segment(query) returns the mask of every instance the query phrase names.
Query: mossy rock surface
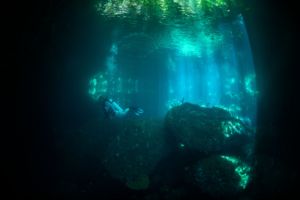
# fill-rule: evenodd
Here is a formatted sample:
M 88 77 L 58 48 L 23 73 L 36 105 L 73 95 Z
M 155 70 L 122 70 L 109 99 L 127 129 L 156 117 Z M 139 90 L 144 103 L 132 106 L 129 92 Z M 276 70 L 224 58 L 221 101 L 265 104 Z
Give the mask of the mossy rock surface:
M 152 172 L 158 163 L 165 154 L 165 150 L 163 128 L 162 122 L 158 121 L 138 119 L 132 119 L 128 120 L 124 120 L 120 125 L 119 123 L 118 131 L 108 144 L 103 161 L 104 166 L 111 176 L 123 182 L 128 187 L 135 190 L 142 189 L 146 189 L 150 183 L 148 175 Z
M 202 160 L 196 163 L 193 169 L 193 180 L 195 185 L 199 187 L 199 189 L 213 197 L 222 197 L 233 196 L 239 193 L 243 189 L 240 185 L 240 179 L 239 175 L 235 171 L 236 165 L 226 160 L 221 158 L 221 156 L 213 156 Z

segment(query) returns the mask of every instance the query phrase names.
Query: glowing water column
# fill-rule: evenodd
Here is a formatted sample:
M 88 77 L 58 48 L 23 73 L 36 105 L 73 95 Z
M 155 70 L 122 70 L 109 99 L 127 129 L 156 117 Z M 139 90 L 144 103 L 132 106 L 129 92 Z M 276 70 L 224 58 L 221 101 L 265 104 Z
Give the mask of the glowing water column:
M 255 73 L 253 61 L 247 33 L 242 15 L 238 15 L 233 21 L 219 24 L 217 29 L 213 32 L 206 34 L 204 32 L 205 28 L 203 25 L 193 27 L 199 33 L 192 37 L 183 33 L 175 35 L 173 43 L 177 53 L 169 55 L 167 63 L 168 67 L 168 98 L 166 101 L 166 108 L 169 109 L 174 106 L 179 105 L 182 101 L 194 103 L 203 106 L 210 107 L 214 106 L 221 107 L 229 111 L 235 116 L 240 118 L 255 125 L 256 117 L 256 92 Z
M 117 67 L 116 60 L 115 58 L 118 53 L 118 49 L 117 44 L 113 43 L 110 49 L 110 51 L 108 57 L 106 58 L 105 69 L 103 72 L 99 72 L 99 73 L 92 77 L 89 83 L 89 93 L 91 97 L 95 100 L 96 100 L 101 96 L 109 96 L 113 93 L 115 93 L 119 91 L 122 86 L 121 83 L 121 78 L 117 76 Z
M 122 72 L 122 69 L 118 65 L 116 59 L 118 55 L 118 44 L 114 42 L 111 46 L 109 53 L 105 61 L 105 65 L 102 70 L 91 78 L 89 82 L 89 94 L 93 99 L 97 101 L 101 97 L 108 97 L 118 101 L 124 101 L 126 95 L 130 95 L 138 92 L 139 85 L 138 84 L 138 80 L 135 80 L 129 77 L 125 77 Z
M 205 106 L 219 106 L 229 111 L 234 115 L 254 125 L 256 120 L 256 98 L 257 94 L 253 61 L 247 33 L 242 15 L 238 15 L 243 8 L 241 0 L 155 0 L 151 1 L 145 0 L 107 0 L 98 2 L 95 6 L 100 15 L 107 19 L 120 20 L 125 24 L 135 24 L 134 33 L 123 32 L 126 34 L 146 34 L 148 38 L 152 38 L 155 49 L 146 52 L 153 52 L 157 50 L 166 49 L 171 51 L 160 57 L 166 58 L 166 66 L 160 64 L 168 70 L 163 80 L 159 80 L 163 89 L 158 97 L 160 105 L 154 107 L 161 109 L 158 113 L 162 116 L 171 108 L 184 102 L 189 102 Z M 90 93 L 94 99 L 104 94 L 130 97 L 133 91 L 138 92 L 139 85 L 131 85 L 138 82 L 119 70 L 115 61 L 118 54 L 118 45 L 121 53 L 121 43 L 116 42 L 111 45 L 110 54 L 107 59 L 107 70 L 96 75 L 90 82 Z M 136 48 L 132 45 L 126 43 L 125 47 L 132 46 L 129 52 L 140 52 L 142 48 Z M 153 29 L 151 25 L 154 21 L 162 27 Z M 139 77 L 141 88 L 146 77 Z M 143 30 L 156 30 L 146 32 Z M 141 93 L 140 96 L 148 96 Z M 145 26 L 145 29 L 138 29 Z M 124 68 L 124 64 L 119 68 Z M 162 69 L 161 73 L 165 73 Z

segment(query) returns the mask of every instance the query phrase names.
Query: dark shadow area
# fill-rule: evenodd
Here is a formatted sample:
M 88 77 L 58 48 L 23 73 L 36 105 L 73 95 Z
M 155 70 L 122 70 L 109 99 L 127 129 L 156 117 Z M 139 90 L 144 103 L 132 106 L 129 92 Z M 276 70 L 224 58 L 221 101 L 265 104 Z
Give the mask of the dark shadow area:
M 297 116 L 299 112 L 297 89 L 297 75 L 296 70 L 298 65 L 299 41 L 297 27 L 296 7 L 293 1 L 278 2 L 270 1 L 252 1 L 254 6 L 254 11 L 244 15 L 247 27 L 256 68 L 258 89 L 260 93 L 258 100 L 258 113 L 256 147 L 256 157 L 255 178 L 251 190 L 252 196 L 258 198 L 266 198 L 285 197 L 296 194 L 296 182 L 299 176 L 299 167 L 296 152 L 299 152 L 297 131 Z

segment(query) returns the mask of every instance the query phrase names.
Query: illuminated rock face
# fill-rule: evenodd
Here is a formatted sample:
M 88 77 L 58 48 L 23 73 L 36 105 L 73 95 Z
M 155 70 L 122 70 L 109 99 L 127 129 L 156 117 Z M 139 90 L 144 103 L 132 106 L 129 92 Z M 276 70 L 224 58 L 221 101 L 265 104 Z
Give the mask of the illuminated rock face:
M 202 160 L 196 163 L 192 169 L 192 173 L 194 184 L 198 186 L 200 190 L 212 196 L 216 197 L 220 197 L 233 196 L 237 194 L 243 190 L 247 185 L 249 181 L 250 170 L 249 166 L 238 159 L 233 157 L 223 156 L 212 156 Z
M 201 107 L 197 105 L 188 103 L 184 103 L 174 107 L 167 113 L 165 120 L 166 133 L 170 139 L 169 143 L 186 157 L 193 159 L 192 163 L 187 161 L 189 163 L 185 169 L 186 181 L 193 184 L 202 192 L 207 194 L 212 197 L 232 197 L 243 191 L 247 186 L 250 179 L 250 173 L 253 154 L 253 145 L 254 131 L 248 126 L 244 124 L 241 120 L 234 117 L 228 111 L 221 108 L 213 107 Z
M 165 120 L 165 125 L 170 137 L 174 137 L 177 144 L 174 146 L 179 146 L 179 147 L 198 151 L 202 153 L 209 154 L 223 152 L 224 154 L 229 148 L 231 152 L 246 156 L 247 152 L 241 153 L 241 151 L 245 151 L 244 146 L 252 143 L 250 138 L 254 137 L 252 132 L 242 121 L 231 116 L 229 112 L 220 108 L 207 108 L 192 104 L 185 103 L 181 105 L 173 108 L 167 113 Z

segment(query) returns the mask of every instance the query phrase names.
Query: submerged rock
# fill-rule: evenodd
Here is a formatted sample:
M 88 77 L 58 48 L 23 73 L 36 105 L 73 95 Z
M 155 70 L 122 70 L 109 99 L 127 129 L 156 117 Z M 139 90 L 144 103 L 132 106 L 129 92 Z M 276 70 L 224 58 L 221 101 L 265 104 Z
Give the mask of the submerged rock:
M 214 107 L 210 108 L 205 107 L 201 107 L 197 105 L 188 103 L 185 103 L 181 105 L 173 108 L 167 113 L 165 120 L 165 126 L 170 137 L 173 137 L 177 147 L 194 150 L 208 154 L 230 151 L 235 151 L 238 153 L 243 146 L 249 143 L 251 133 L 250 129 L 245 126 L 242 121 L 231 116 L 229 112 L 221 108 Z
M 147 189 L 149 185 L 150 182 L 149 179 L 148 175 L 143 174 L 139 175 L 141 176 L 135 177 L 135 179 L 129 180 L 126 184 L 127 187 L 134 190 L 140 190 Z
M 248 184 L 249 180 L 250 167 L 246 164 L 242 162 L 234 157 L 226 156 L 213 156 L 202 160 L 196 163 L 193 168 L 192 172 L 194 184 L 200 188 L 204 192 L 214 197 L 218 197 L 233 196 L 244 190 Z
M 110 142 L 106 150 L 103 163 L 106 169 L 111 175 L 113 177 L 124 183 L 128 188 L 136 190 L 147 189 L 150 183 L 149 175 L 164 154 L 164 136 L 162 132 L 162 123 L 150 120 L 133 119 L 135 120 L 126 120 L 119 124 L 118 132 Z

